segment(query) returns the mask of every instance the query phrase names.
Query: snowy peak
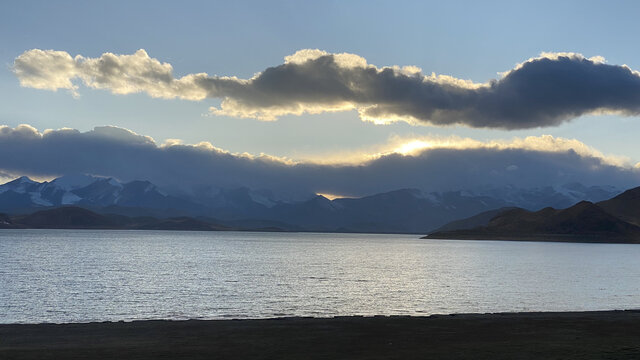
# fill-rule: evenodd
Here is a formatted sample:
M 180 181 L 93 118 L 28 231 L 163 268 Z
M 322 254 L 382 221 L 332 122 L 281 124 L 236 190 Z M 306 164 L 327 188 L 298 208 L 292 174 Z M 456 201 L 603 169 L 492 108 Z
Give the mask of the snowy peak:
M 20 193 L 28 192 L 29 190 L 34 188 L 34 185 L 40 184 L 25 176 L 20 177 L 7 183 L 0 185 L 0 193 L 11 190 Z
M 25 176 L 21 177 L 0 186 L 0 194 L 4 193 L 8 198 L 15 197 L 11 194 L 18 194 L 22 195 L 20 198 L 20 203 L 24 203 L 27 199 L 38 206 L 51 206 L 51 202 L 45 197 L 42 196 L 42 190 L 46 183 L 38 183 Z
M 124 184 L 113 178 L 97 177 L 86 175 L 72 175 L 58 178 L 48 182 L 35 182 L 25 177 L 17 179 L 0 186 L 0 212 L 19 213 L 30 212 L 47 207 L 55 207 L 67 205 L 75 205 L 95 209 L 102 208 L 117 212 L 123 209 L 138 209 L 136 214 L 145 214 L 150 213 L 157 214 L 165 212 L 174 215 L 206 214 L 204 207 L 188 200 L 164 194 L 152 183 L 148 181 L 132 181 Z
M 536 211 L 546 207 L 550 207 L 561 209 L 570 207 L 583 200 L 594 202 L 602 201 L 620 194 L 621 190 L 611 186 L 588 186 L 578 183 L 569 183 L 564 185 L 527 188 L 520 188 L 515 186 L 493 187 L 486 186 L 469 191 L 476 196 L 484 196 L 499 199 L 505 203 L 505 206 L 514 206 Z
M 80 198 L 77 202 L 77 204 L 88 205 L 109 206 L 117 202 L 122 186 L 120 183 L 114 183 L 113 179 L 109 178 L 101 178 L 86 186 L 72 191 L 72 193 Z
M 86 175 L 69 175 L 57 178 L 49 182 L 36 182 L 24 176 L 0 186 L 0 194 L 10 191 L 22 195 L 21 199 L 21 203 L 26 204 L 24 199 L 28 198 L 31 205 L 28 207 L 48 207 L 64 205 L 70 205 L 82 203 L 87 191 L 82 189 L 90 188 L 94 184 L 99 184 L 105 182 L 109 182 L 115 186 L 120 186 L 114 184 L 112 179 L 97 177 Z M 11 202 L 7 201 L 7 205 L 2 208 L 7 208 Z
M 38 183 L 26 176 L 22 176 L 8 183 L 9 184 L 33 184 Z
M 24 176 L 0 186 L 0 211 L 12 214 L 28 213 L 50 207 L 73 205 L 110 213 L 118 213 L 131 216 L 163 216 L 167 214 L 174 216 L 202 216 L 228 221 L 256 220 L 290 225 L 294 228 L 319 231 L 408 232 L 423 233 L 439 227 L 448 222 L 491 210 L 506 207 L 519 207 L 534 211 L 550 206 L 556 208 L 567 208 L 583 200 L 596 202 L 614 197 L 621 191 L 607 186 L 585 186 L 579 183 L 531 188 L 483 186 L 479 188 L 440 192 L 427 192 L 422 189 L 400 189 L 357 198 L 341 198 L 330 200 L 321 196 L 310 197 L 293 201 L 275 197 L 268 189 L 256 190 L 245 187 L 231 188 L 217 188 L 211 185 L 201 189 L 195 188 L 173 195 L 165 193 L 150 181 L 140 180 L 123 183 L 113 178 L 97 177 L 85 175 L 73 175 L 59 178 L 49 182 L 36 182 Z

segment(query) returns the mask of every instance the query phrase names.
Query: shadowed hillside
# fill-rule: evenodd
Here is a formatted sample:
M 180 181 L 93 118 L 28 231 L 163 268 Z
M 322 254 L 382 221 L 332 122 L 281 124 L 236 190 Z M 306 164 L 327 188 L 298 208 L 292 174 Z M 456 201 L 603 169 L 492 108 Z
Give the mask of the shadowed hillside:
M 606 200 L 598 203 L 599 206 L 606 211 L 611 214 L 633 224 L 640 226 L 640 187 L 636 187 L 625 192 L 609 200 Z
M 546 208 L 536 212 L 532 212 L 519 208 L 504 211 L 492 218 L 486 226 L 480 226 L 469 229 L 438 231 L 430 234 L 425 238 L 444 239 L 480 239 L 513 240 L 559 241 L 584 242 L 640 243 L 640 227 L 625 221 L 607 212 L 597 205 L 587 201 L 583 201 L 569 208 L 561 210 Z
M 0 213 L 0 228 L 25 228 L 48 229 L 119 229 L 142 230 L 197 230 L 201 231 L 232 230 L 231 228 L 215 223 L 187 217 L 182 217 L 159 219 L 152 217 L 131 217 L 110 214 L 104 215 L 83 208 L 67 206 L 48 210 L 39 211 L 29 215 L 17 216 L 12 218 Z
M 98 214 L 82 208 L 76 207 L 62 207 L 54 209 L 39 211 L 29 215 L 14 218 L 12 222 L 30 228 L 50 228 L 71 229 L 75 228 L 82 229 L 112 229 L 117 227 L 116 222 L 106 216 Z

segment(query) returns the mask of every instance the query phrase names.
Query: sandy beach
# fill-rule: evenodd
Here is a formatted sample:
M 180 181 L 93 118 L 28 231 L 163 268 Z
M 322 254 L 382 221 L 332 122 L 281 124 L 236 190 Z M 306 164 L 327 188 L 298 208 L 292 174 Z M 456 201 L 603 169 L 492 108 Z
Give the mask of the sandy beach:
M 575 312 L 563 313 L 519 313 L 436 315 L 427 317 L 356 317 L 318 318 L 291 318 L 256 320 L 227 320 L 145 321 L 68 324 L 0 324 L 0 359 L 202 359 L 206 358 L 227 359 L 410 359 L 414 358 L 445 359 L 640 359 L 640 310 L 632 311 Z

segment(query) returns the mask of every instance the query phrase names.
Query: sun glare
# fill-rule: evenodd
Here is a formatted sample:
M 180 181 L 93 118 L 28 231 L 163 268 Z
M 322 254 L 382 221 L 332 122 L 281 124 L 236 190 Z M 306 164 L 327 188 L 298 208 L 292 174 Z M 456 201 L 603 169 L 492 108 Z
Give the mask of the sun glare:
M 405 155 L 415 154 L 415 153 L 432 146 L 432 144 L 426 141 L 420 140 L 414 140 L 409 142 L 402 145 L 395 149 L 395 152 Z
M 316 195 L 322 196 L 330 200 L 333 200 L 343 198 L 353 198 L 350 196 L 340 195 L 336 194 L 324 193 L 316 193 Z

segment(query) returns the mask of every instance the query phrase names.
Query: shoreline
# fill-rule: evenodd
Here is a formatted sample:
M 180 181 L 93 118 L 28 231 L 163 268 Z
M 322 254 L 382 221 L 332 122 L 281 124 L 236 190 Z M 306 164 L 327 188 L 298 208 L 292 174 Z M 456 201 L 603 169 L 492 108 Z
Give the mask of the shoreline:
M 640 244 L 640 241 L 633 239 L 618 237 L 595 236 L 573 235 L 544 234 L 518 235 L 503 235 L 499 234 L 489 235 L 476 233 L 464 234 L 454 234 L 435 233 L 423 236 L 419 239 L 434 240 L 474 241 L 529 242 L 562 243 L 587 244 L 612 244 L 633 245 Z
M 539 312 L 435 315 L 422 317 L 410 316 L 353 316 L 326 318 L 293 317 L 287 318 L 211 320 L 136 320 L 129 322 L 117 322 L 17 324 L 0 324 L 0 359 L 39 359 L 124 358 L 147 359 L 166 358 L 271 359 L 386 359 L 390 358 L 473 359 L 549 358 L 576 359 L 598 359 L 603 358 L 640 359 L 640 310 L 622 310 L 578 312 Z

